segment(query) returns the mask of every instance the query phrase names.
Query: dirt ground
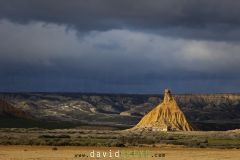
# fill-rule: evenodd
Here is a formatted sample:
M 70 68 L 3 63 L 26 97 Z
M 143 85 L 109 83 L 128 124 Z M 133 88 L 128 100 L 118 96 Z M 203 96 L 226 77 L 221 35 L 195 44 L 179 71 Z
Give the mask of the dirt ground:
M 240 154 L 240 149 L 226 149 L 194 148 L 187 148 L 179 147 L 175 148 L 169 147 L 151 147 L 133 148 L 129 147 L 125 148 L 118 148 L 96 147 L 66 147 L 36 146 L 0 146 L 0 160 L 78 160 L 85 159 L 83 160 L 94 159 L 104 159 L 108 160 L 113 159 L 120 159 L 118 160 L 125 159 L 148 159 L 152 160 L 156 159 L 169 160 L 226 160 L 239 160 Z M 118 150 L 121 154 L 120 156 L 126 153 L 130 153 L 128 157 L 114 157 Z M 142 154 L 142 158 L 140 154 L 135 154 L 135 157 L 133 157 L 132 153 L 140 153 L 139 151 L 143 151 L 141 153 L 147 153 L 148 150 L 148 154 Z M 97 152 L 101 152 L 101 158 L 96 158 Z M 108 158 L 103 158 L 103 153 L 106 152 L 106 157 Z M 109 158 L 110 151 L 111 149 L 112 158 Z M 95 158 L 89 156 L 93 156 L 93 149 Z M 89 157 L 82 157 L 84 154 Z

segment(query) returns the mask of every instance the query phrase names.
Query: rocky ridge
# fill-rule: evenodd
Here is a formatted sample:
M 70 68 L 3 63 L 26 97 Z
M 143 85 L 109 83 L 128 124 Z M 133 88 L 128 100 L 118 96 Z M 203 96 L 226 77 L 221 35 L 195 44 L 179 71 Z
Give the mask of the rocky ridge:
M 0 99 L 4 101 L 0 107 L 0 118 L 4 115 L 12 115 L 24 117 L 31 115 L 36 120 L 43 120 L 44 122 L 53 121 L 60 122 L 97 124 L 104 125 L 110 125 L 114 126 L 119 125 L 123 125 L 127 128 L 131 128 L 137 124 L 141 119 L 145 115 L 165 99 L 163 95 L 157 94 L 153 95 L 129 94 L 112 94 L 80 93 L 0 93 Z M 230 130 L 240 128 L 240 94 L 227 93 L 229 94 L 173 94 L 174 98 L 183 113 L 192 126 L 200 130 Z M 16 114 L 18 111 L 24 114 Z M 10 109 L 6 108 L 10 105 Z

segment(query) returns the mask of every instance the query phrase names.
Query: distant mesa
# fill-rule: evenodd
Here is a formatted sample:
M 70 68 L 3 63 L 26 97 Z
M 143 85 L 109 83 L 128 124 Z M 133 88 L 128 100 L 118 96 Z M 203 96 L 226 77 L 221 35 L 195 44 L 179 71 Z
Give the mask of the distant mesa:
M 138 124 L 134 127 L 131 129 L 146 129 L 154 131 L 192 131 L 194 130 L 187 120 L 184 114 L 179 107 L 177 103 L 172 95 L 170 90 L 169 89 L 165 89 L 163 102 L 157 106 L 143 117 Z

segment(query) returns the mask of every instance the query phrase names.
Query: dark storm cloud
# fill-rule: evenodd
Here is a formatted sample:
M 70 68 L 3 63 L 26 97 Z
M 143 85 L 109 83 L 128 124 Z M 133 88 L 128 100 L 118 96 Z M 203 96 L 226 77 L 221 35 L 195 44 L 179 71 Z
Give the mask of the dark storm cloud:
M 158 93 L 165 87 L 173 88 L 175 92 L 238 92 L 240 88 L 240 53 L 240 23 L 239 14 L 240 2 L 232 0 L 127 0 L 0 0 L 0 91 L 74 91 L 97 92 L 124 92 L 147 93 Z
M 39 1 L 35 0 L 2 0 L 0 3 L 0 17 L 21 23 L 27 23 L 31 21 L 40 21 L 52 23 L 65 24 L 71 27 L 75 27 L 79 30 L 83 31 L 96 30 L 104 30 L 121 28 L 140 29 L 151 31 L 157 31 L 168 36 L 173 36 L 191 38 L 226 40 L 239 40 L 240 34 L 239 28 L 240 24 L 239 15 L 240 17 L 240 2 L 235 0 L 146 0 L 95 0 L 43 0 Z
M 240 59 L 239 50 L 240 52 L 239 42 L 225 42 L 201 40 L 178 39 L 166 37 L 156 34 L 134 31 L 123 29 L 103 31 L 93 31 L 86 34 L 77 34 L 77 31 L 71 29 L 66 31 L 67 25 L 46 24 L 41 22 L 25 24 L 17 24 L 4 20 L 0 21 L 0 34 L 2 39 L 0 45 L 0 77 L 2 77 L 0 81 L 2 91 L 59 91 L 118 92 L 157 93 L 165 87 L 171 87 L 178 92 L 198 92 L 231 91 L 235 91 L 240 88 L 235 86 L 240 78 L 239 63 Z

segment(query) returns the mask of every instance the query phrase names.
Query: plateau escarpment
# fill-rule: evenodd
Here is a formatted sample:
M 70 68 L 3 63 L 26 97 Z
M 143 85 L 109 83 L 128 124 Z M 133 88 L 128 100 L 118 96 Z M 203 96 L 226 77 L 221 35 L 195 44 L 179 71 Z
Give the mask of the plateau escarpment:
M 176 95 L 175 98 L 178 103 L 182 108 L 183 111 L 190 121 L 196 126 L 201 129 L 206 130 L 223 130 L 240 128 L 240 95 L 238 94 L 191 94 L 187 95 Z

